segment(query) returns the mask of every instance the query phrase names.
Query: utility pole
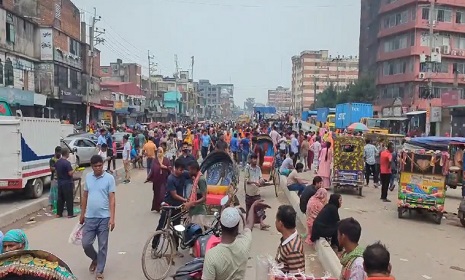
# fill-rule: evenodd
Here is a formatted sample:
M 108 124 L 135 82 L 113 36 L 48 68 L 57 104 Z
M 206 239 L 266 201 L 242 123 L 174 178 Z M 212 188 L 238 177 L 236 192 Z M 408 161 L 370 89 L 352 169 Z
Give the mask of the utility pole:
M 99 37 L 105 33 L 105 28 L 102 32 L 96 28 L 96 23 L 102 19 L 99 15 L 97 18 L 97 11 L 94 7 L 94 14 L 92 18 L 92 22 L 89 35 L 90 39 L 90 64 L 89 66 L 90 86 L 88 86 L 86 93 L 86 125 L 90 125 L 90 92 L 94 90 L 93 77 L 93 65 L 95 53 L 94 52 L 95 46 L 99 44 L 104 42 L 104 39 Z
M 174 55 L 175 65 L 175 69 L 176 71 L 174 76 L 175 80 L 175 89 L 176 97 L 175 116 L 175 122 L 179 121 L 178 120 L 178 112 L 179 114 L 178 106 L 179 108 L 178 101 L 178 89 L 177 80 L 179 75 L 179 71 L 178 60 L 177 54 Z
M 433 96 L 434 91 L 433 88 L 433 79 L 434 66 L 436 62 L 433 58 L 433 54 L 435 54 L 434 41 L 434 26 L 436 22 L 435 17 L 436 13 L 435 8 L 435 4 L 436 0 L 431 0 L 430 4 L 429 15 L 429 39 L 430 55 L 429 68 L 430 72 L 428 88 L 428 97 L 429 101 L 426 115 L 425 134 L 429 137 L 431 124 L 430 123 L 431 103 L 431 99 Z
M 152 94 L 152 78 L 151 80 L 152 75 L 156 72 L 156 68 L 157 64 L 152 62 L 152 59 L 154 59 L 154 56 L 150 54 L 150 50 L 148 50 L 148 65 L 149 69 L 148 86 L 149 93 L 148 96 L 150 98 L 147 98 L 151 101 L 155 99 L 153 95 Z M 156 89 L 155 94 L 156 97 L 158 93 Z M 153 122 L 153 117 L 152 120 Z

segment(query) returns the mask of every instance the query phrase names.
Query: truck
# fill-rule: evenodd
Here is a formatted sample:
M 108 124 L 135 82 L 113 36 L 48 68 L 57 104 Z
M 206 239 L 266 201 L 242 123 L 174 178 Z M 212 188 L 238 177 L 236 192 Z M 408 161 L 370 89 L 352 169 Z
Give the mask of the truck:
M 345 103 L 343 104 L 336 104 L 336 116 L 335 125 L 336 129 L 345 129 L 353 123 L 360 122 L 362 118 L 373 118 L 373 108 L 372 104 L 362 103 Z
M 335 117 L 335 108 L 330 108 L 324 107 L 326 108 L 317 108 L 317 120 L 316 125 L 320 127 L 325 127 L 331 130 L 332 131 L 334 131 L 335 123 L 334 121 Z
M 0 100 L 0 139 L 2 139 L 2 149 L 0 149 L 0 191 L 23 191 L 27 198 L 37 198 L 43 195 L 44 185 L 49 185 L 51 181 L 51 171 L 49 165 L 49 161 L 54 155 L 54 151 L 55 147 L 60 146 L 70 149 L 71 153 L 68 159 L 74 167 L 75 165 L 75 157 L 74 153 L 66 143 L 61 139 L 62 125 L 59 119 L 53 119 L 29 117 L 23 117 L 19 109 L 13 117 L 11 109 L 7 102 Z

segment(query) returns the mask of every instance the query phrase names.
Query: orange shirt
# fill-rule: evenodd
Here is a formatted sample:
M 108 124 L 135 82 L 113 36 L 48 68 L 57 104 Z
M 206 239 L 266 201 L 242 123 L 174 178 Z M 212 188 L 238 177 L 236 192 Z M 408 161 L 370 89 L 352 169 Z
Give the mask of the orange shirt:
M 155 156 L 157 148 L 154 142 L 150 141 L 148 141 L 145 145 L 144 143 L 143 150 L 145 151 L 145 155 L 149 158 L 155 158 Z
M 383 174 L 391 174 L 391 167 L 392 155 L 390 151 L 386 149 L 380 153 L 380 173 Z
M 395 278 L 391 276 L 386 276 L 382 277 L 367 277 L 366 280 L 395 280 Z

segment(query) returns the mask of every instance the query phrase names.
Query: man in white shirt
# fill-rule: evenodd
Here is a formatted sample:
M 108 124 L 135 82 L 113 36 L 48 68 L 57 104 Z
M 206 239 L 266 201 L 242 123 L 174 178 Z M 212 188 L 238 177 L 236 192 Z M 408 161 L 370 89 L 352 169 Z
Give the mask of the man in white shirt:
M 122 182 L 126 184 L 130 182 L 131 176 L 130 178 L 131 160 L 131 145 L 129 141 L 129 137 L 128 135 L 124 135 L 123 138 L 123 148 L 122 157 L 125 173 L 125 180 Z
M 279 148 L 277 146 L 279 142 L 280 137 L 281 138 L 279 134 L 276 130 L 276 128 L 274 125 L 273 127 L 269 135 L 270 135 L 271 138 L 275 147 L 277 148 L 275 149 Z
M 287 176 L 290 174 L 290 173 L 294 168 L 293 158 L 294 156 L 293 152 L 290 152 L 286 158 L 283 162 L 279 170 L 282 175 Z
M 241 220 L 244 224 L 244 219 L 239 209 L 232 207 L 228 207 L 222 211 L 220 221 L 222 232 L 221 243 L 207 252 L 205 258 L 202 276 L 202 280 L 243 280 L 247 269 L 247 263 L 251 249 L 252 237 L 252 231 L 254 226 L 256 209 L 261 208 L 271 208 L 262 202 L 264 200 L 257 200 L 252 205 L 247 216 L 247 223 L 242 233 L 239 233 L 240 224 Z

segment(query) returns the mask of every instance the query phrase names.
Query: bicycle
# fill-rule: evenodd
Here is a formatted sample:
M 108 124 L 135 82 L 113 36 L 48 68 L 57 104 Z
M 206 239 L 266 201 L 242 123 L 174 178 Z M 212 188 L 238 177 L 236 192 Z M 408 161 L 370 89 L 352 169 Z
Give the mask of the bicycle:
M 184 250 L 191 247 L 186 244 L 192 244 L 194 240 L 198 239 L 199 237 L 211 234 L 212 232 L 216 235 L 221 235 L 219 224 L 219 215 L 216 214 L 215 220 L 212 224 L 211 228 L 200 235 L 193 236 L 190 240 L 185 240 L 183 233 L 185 229 L 184 225 L 185 223 L 185 218 L 188 212 L 183 206 L 184 205 L 176 206 L 162 205 L 161 211 L 166 211 L 167 219 L 164 228 L 155 232 L 146 242 L 142 255 L 142 269 L 147 280 L 161 280 L 167 277 L 171 267 L 174 263 L 174 259 L 176 255 L 175 242 L 175 237 L 179 238 L 179 247 Z M 147 268 L 147 259 L 149 258 L 154 261 L 160 259 L 165 259 L 167 262 L 167 269 L 159 276 L 151 276 Z M 152 241 L 157 235 L 159 240 L 156 248 L 152 249 Z M 184 218 L 184 223 L 182 220 L 181 224 L 174 226 L 173 221 Z M 177 210 L 181 210 L 181 212 L 171 217 L 171 213 Z M 148 251 L 150 252 L 150 256 L 146 256 Z M 165 242 L 167 243 L 165 248 Z
M 279 168 L 276 167 L 272 169 L 270 176 L 272 179 L 275 189 L 275 194 L 277 198 L 278 196 L 278 190 L 280 186 L 280 175 Z

